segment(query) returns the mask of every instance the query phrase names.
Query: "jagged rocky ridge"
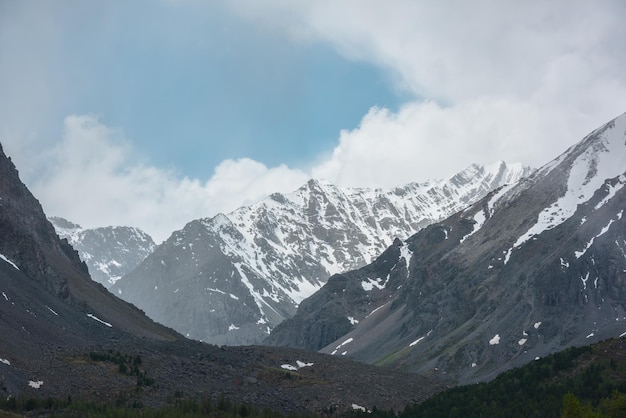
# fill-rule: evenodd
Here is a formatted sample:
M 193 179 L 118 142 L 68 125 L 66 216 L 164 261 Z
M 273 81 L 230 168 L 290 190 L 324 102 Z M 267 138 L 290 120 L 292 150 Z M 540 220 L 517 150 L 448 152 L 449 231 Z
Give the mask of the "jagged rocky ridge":
M 301 347 L 336 355 L 345 355 L 361 361 L 424 373 L 442 373 L 463 383 L 489 379 L 504 370 L 567 347 L 619 336 L 626 332 L 626 174 L 626 115 L 622 115 L 593 132 L 559 157 L 517 184 L 501 187 L 470 207 L 422 230 L 404 242 L 398 240 L 371 264 L 360 269 L 335 275 L 315 294 L 301 303 L 296 315 L 275 328 L 265 343 Z
M 112 226 L 96 228 L 84 228 L 65 219 L 58 217 L 49 218 L 59 236 L 68 240 L 69 244 L 78 251 L 80 257 L 85 263 L 93 280 L 109 288 L 124 275 L 131 271 L 153 251 L 156 245 L 151 237 L 139 228 L 123 226 Z
M 444 387 L 441 382 L 415 375 L 399 373 L 321 354 L 290 349 L 266 347 L 221 348 L 185 339 L 174 331 L 152 321 L 133 306 L 117 298 L 89 277 L 86 267 L 66 240 L 60 239 L 37 201 L 19 179 L 17 171 L 0 147 L 0 398 L 17 397 L 82 401 L 88 400 L 117 405 L 159 407 L 175 399 L 211 399 L 214 403 L 222 396 L 231 401 L 273 410 L 286 415 L 292 412 L 321 412 L 331 408 L 340 412 L 352 409 L 352 404 L 398 410 L 408 403 L 425 398 Z M 147 376 L 155 384 L 140 383 L 139 377 L 122 371 L 117 363 L 99 360 L 89 353 L 135 359 L 139 358 L 142 376 Z M 38 411 L 45 414 L 64 414 L 58 411 Z
M 390 190 L 342 189 L 323 181 L 311 180 L 292 194 L 274 194 L 255 204 L 241 208 L 229 214 L 192 221 L 181 230 L 175 232 L 134 270 L 115 284 L 111 291 L 144 310 L 152 318 L 177 330 L 188 337 L 218 344 L 243 344 L 260 343 L 278 323 L 294 314 L 299 303 L 320 288 L 331 274 L 359 267 L 368 263 L 397 237 L 404 237 L 473 203 L 495 188 L 513 182 L 530 173 L 529 168 L 500 162 L 489 166 L 472 165 L 449 179 L 407 185 Z

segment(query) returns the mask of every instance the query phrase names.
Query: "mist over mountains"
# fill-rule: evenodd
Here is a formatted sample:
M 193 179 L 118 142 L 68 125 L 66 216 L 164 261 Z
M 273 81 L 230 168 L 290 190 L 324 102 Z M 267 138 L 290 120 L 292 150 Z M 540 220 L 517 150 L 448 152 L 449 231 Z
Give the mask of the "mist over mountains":
M 330 275 L 362 266 L 370 262 L 398 237 L 405 238 L 427 225 L 444 218 L 478 200 L 494 188 L 515 182 L 532 171 L 518 164 L 499 162 L 490 166 L 473 165 L 447 179 L 406 185 L 389 190 L 375 189 L 343 189 L 319 180 L 311 180 L 290 195 L 276 193 L 261 201 L 228 214 L 192 221 L 181 230 L 175 232 L 136 268 L 111 287 L 112 292 L 142 309 L 152 318 L 177 330 L 187 337 L 217 344 L 258 344 L 284 319 L 293 316 L 299 303 L 320 288 Z

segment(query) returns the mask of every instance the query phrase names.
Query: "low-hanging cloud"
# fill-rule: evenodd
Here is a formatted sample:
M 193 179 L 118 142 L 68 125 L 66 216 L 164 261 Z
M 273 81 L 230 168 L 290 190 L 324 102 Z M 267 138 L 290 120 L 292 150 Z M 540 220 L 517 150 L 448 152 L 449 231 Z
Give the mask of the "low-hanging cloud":
M 64 120 L 64 132 L 62 140 L 39 161 L 43 164 L 41 174 L 32 184 L 31 188 L 41 201 L 47 214 L 65 217 L 86 227 L 114 225 L 130 225 L 142 227 L 159 242 L 191 220 L 231 211 L 243 204 L 253 202 L 275 191 L 291 191 L 306 181 L 306 174 L 280 166 L 271 168 L 250 159 L 226 160 L 215 168 L 213 176 L 205 182 L 181 176 L 175 170 L 164 170 L 134 159 L 132 148 L 119 131 L 106 126 L 93 115 L 71 115 Z
M 588 126 L 594 126 L 589 115 L 579 115 L 578 119 L 573 118 L 564 110 L 552 108 L 543 110 L 520 101 L 484 98 L 465 102 L 456 106 L 443 107 L 434 102 L 416 102 L 405 105 L 396 113 L 384 108 L 373 108 L 362 120 L 359 127 L 341 132 L 339 143 L 328 158 L 322 161 L 312 169 L 313 177 L 328 179 L 341 186 L 364 187 L 389 187 L 410 182 L 447 177 L 473 163 L 489 164 L 495 161 L 520 162 L 532 167 L 539 167 L 556 157 L 589 131 Z
M 464 106 L 444 108 L 433 102 L 417 102 L 406 105 L 396 113 L 383 108 L 373 108 L 363 119 L 359 127 L 353 130 L 342 132 L 332 155 L 313 169 L 313 176 L 330 179 L 338 184 L 365 187 L 388 187 L 429 178 L 443 178 L 473 163 L 489 163 L 502 159 L 509 161 L 527 161 L 533 157 L 533 150 L 525 146 L 525 135 L 538 135 L 542 129 L 541 120 L 533 111 L 515 103 L 486 100 L 468 103 Z M 510 129 L 516 123 L 508 118 L 514 114 L 526 121 L 527 127 L 524 133 Z M 503 139 L 510 138 L 509 148 Z M 473 138 L 481 138 L 477 143 Z

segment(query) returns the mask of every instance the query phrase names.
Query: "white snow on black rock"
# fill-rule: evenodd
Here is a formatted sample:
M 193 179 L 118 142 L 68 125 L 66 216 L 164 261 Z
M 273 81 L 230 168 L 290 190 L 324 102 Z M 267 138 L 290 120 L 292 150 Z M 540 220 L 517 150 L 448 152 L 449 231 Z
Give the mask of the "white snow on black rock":
M 188 337 L 218 344 L 247 344 L 261 342 L 277 324 L 294 314 L 299 303 L 319 289 L 332 274 L 360 267 L 370 262 L 398 237 L 405 238 L 424 227 L 470 205 L 495 188 L 513 182 L 530 173 L 528 168 L 499 162 L 490 166 L 473 165 L 451 178 L 423 183 L 414 183 L 388 190 L 374 189 L 344 189 L 323 181 L 311 180 L 295 192 L 288 194 L 274 194 L 259 202 L 228 214 L 192 221 L 162 244 L 138 267 L 115 284 L 110 290 L 141 308 L 152 318 L 177 330 Z
M 78 252 L 82 260 L 87 264 L 91 277 L 96 281 L 109 288 L 124 275 L 131 271 L 153 251 L 156 246 L 152 238 L 147 234 L 138 228 L 123 226 L 112 226 L 96 228 L 85 228 L 59 217 L 50 217 L 49 219 L 59 236 L 66 239 Z
M 265 342 L 320 350 L 329 354 L 344 355 L 375 364 L 397 366 L 409 371 L 443 373 L 464 383 L 492 378 L 504 370 L 568 347 L 626 334 L 626 142 L 626 115 L 622 115 L 593 132 L 553 161 L 517 184 L 500 188 L 470 207 L 417 233 L 405 242 L 397 241 L 369 266 L 332 277 L 322 289 L 301 304 L 297 314 L 277 327 Z

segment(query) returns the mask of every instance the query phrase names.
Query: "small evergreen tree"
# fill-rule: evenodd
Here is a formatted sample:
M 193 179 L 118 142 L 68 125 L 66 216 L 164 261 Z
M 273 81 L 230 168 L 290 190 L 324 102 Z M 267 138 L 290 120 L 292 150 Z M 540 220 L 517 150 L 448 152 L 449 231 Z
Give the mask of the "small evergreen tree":
M 583 418 L 583 409 L 581 404 L 579 400 L 569 391 L 563 398 L 563 409 L 562 418 Z

